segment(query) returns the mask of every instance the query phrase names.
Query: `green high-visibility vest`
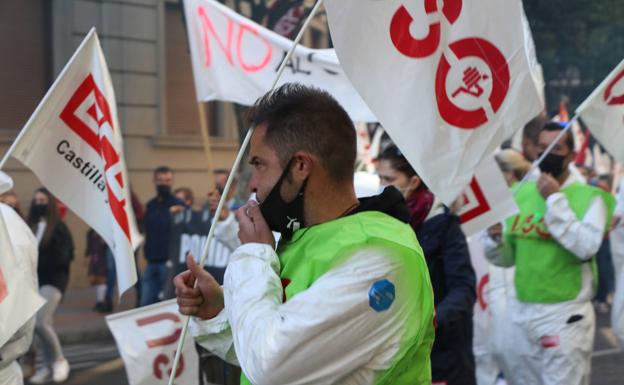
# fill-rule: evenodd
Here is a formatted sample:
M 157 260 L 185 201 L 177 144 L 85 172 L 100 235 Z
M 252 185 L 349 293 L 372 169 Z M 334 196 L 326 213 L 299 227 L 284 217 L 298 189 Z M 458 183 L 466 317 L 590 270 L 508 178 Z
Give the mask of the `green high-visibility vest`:
M 582 289 L 582 263 L 592 263 L 592 270 L 596 271 L 595 260 L 584 262 L 561 245 L 553 238 L 544 222 L 544 217 L 546 210 L 546 202 L 539 192 L 536 183 L 530 181 L 520 188 L 515 197 L 521 213 L 507 219 L 505 241 L 510 245 L 516 268 L 514 280 L 518 299 L 522 302 L 548 304 L 558 303 L 576 299 Z M 570 207 L 580 221 L 596 197 L 602 198 L 607 208 L 608 217 L 604 231 L 608 231 L 615 203 L 613 196 L 598 188 L 580 183 L 574 183 L 561 190 L 567 198 Z
M 344 217 L 297 231 L 289 242 L 278 249 L 281 268 L 280 276 L 283 282 L 288 283 L 285 289 L 286 301 L 308 288 L 325 273 L 343 263 L 358 250 L 373 248 L 388 250 L 388 258 L 397 258 L 402 268 L 397 270 L 394 283 L 395 289 L 395 298 L 393 303 L 409 301 L 409 316 L 403 319 L 404 337 L 390 367 L 386 370 L 378 373 L 374 384 L 411 385 L 431 384 L 431 372 L 430 355 L 434 339 L 434 309 L 433 294 L 427 266 L 420 246 L 411 227 L 381 212 L 370 211 Z M 241 380 L 241 384 L 251 384 L 243 374 Z M 375 312 L 371 308 L 371 316 Z

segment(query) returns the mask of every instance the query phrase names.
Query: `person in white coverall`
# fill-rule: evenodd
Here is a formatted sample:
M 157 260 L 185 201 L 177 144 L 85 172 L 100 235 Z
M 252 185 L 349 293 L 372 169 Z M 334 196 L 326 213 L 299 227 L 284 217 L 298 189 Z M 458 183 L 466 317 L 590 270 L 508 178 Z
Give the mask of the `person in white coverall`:
M 260 204 L 249 202 L 238 210 L 240 246 L 231 256 L 222 288 L 189 258 L 189 271 L 180 274 L 174 280 L 180 313 L 194 316 L 190 331 L 198 343 L 229 361 L 240 364 L 243 374 L 241 383 L 260 385 L 301 384 L 358 384 L 431 385 L 430 355 L 434 336 L 433 295 L 425 260 L 413 230 L 406 222 L 410 218 L 404 200 L 396 189 L 389 187 L 379 196 L 357 200 L 353 185 L 356 139 L 353 124 L 344 109 L 326 92 L 296 84 L 287 84 L 261 98 L 251 110 L 250 119 L 255 126 L 249 153 L 253 172 L 250 185 L 256 192 Z M 276 251 L 271 230 L 280 232 L 282 237 Z
M 611 314 L 612 329 L 620 341 L 620 345 L 624 347 L 624 179 L 619 186 L 617 197 L 617 204 L 614 215 L 614 224 L 610 236 L 612 258 L 614 266 L 615 276 L 615 292 Z
M 475 308 L 474 346 L 477 380 L 478 385 L 493 385 L 497 384 L 501 372 L 506 373 L 513 364 L 513 356 L 509 354 L 510 350 L 506 345 L 509 337 L 515 331 L 508 309 L 509 298 L 515 298 L 515 293 L 513 277 L 515 273 L 515 267 L 501 267 L 485 262 L 485 250 L 496 247 L 496 242 L 502 238 L 502 224 L 497 224 L 474 236 L 469 242 L 473 263 L 475 270 L 481 269 L 481 275 L 488 274 L 488 278 L 482 294 L 485 300 L 485 308 L 478 302 Z M 495 158 L 503 174 L 508 186 L 511 188 L 525 176 L 531 166 L 521 153 L 512 149 L 504 149 L 496 154 Z
M 28 272 L 30 280 L 22 283 L 26 285 L 30 285 L 33 291 L 38 291 L 37 266 L 38 248 L 36 239 L 31 230 L 22 219 L 10 206 L 0 203 L 0 212 L 6 225 L 16 256 L 21 262 L 21 267 Z M 17 359 L 26 353 L 30 347 L 34 332 L 35 320 L 34 316 L 19 329 L 0 349 L 0 385 L 23 385 L 23 375 Z M 12 182 L 6 174 L 0 172 L 0 190 L 5 191 L 9 189 Z M 6 184 L 10 186 L 6 189 L 2 188 Z
M 568 165 L 575 158 L 572 136 L 567 132 L 540 165 L 542 173 L 537 182 L 527 182 L 519 188 L 515 195 L 521 213 L 506 220 L 503 241 L 495 248 L 489 250 L 488 256 L 493 262 L 503 265 L 515 264 L 516 270 L 514 278 L 517 300 L 510 300 L 511 315 L 515 330 L 507 340 L 507 350 L 513 358 L 513 366 L 504 374 L 511 385 L 576 385 L 589 384 L 595 325 L 595 317 L 591 302 L 593 291 L 592 277 L 595 266 L 594 257 L 598 250 L 608 226 L 613 203 L 612 197 L 603 191 L 578 181 L 569 171 Z M 539 145 L 542 152 L 553 142 L 563 127 L 555 122 L 546 124 L 539 135 Z

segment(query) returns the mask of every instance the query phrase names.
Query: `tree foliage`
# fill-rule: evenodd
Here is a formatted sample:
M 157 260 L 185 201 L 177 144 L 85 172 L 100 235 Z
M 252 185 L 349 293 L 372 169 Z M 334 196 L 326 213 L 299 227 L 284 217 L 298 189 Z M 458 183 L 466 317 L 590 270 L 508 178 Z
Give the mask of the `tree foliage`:
M 558 107 L 559 101 L 563 98 L 569 100 L 570 107 L 574 108 L 584 100 L 617 65 L 624 57 L 624 0 L 524 0 L 524 7 L 533 32 L 538 58 L 543 68 L 546 85 L 547 106 L 550 116 Z

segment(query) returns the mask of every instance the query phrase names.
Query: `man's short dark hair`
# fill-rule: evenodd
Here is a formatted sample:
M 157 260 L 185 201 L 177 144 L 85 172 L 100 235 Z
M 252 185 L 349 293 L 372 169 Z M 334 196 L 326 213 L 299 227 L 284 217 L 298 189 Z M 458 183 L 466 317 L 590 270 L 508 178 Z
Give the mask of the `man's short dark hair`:
M 267 124 L 265 143 L 276 151 L 282 167 L 286 167 L 294 153 L 302 150 L 317 156 L 330 178 L 337 182 L 353 178 L 356 155 L 356 138 L 354 125 L 348 114 L 330 94 L 322 90 L 295 83 L 287 83 L 267 94 L 258 100 L 248 113 L 248 118 L 253 125 Z
M 155 177 L 158 174 L 173 173 L 173 171 L 170 167 L 166 166 L 160 166 L 155 169 L 153 174 L 154 174 Z
M 530 140 L 533 144 L 538 145 L 539 135 L 546 121 L 546 119 L 540 114 L 534 118 L 525 125 L 523 129 L 523 136 Z
M 565 127 L 565 123 L 551 121 L 544 124 L 541 131 L 546 131 L 550 132 L 557 131 L 562 131 Z M 571 132 L 568 131 L 565 136 L 565 142 L 568 147 L 573 152 L 575 148 L 574 144 L 574 140 Z
M 177 195 L 178 193 L 182 193 L 184 197 L 185 204 L 188 200 L 192 206 L 193 202 L 194 204 L 194 196 L 193 192 L 190 188 L 186 187 L 179 187 L 174 190 L 174 195 Z

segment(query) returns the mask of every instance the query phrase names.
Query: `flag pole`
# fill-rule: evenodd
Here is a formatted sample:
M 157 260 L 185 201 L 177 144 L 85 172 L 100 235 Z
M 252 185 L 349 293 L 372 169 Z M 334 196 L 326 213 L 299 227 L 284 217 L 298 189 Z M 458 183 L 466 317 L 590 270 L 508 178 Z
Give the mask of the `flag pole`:
M 215 218 L 212 223 L 203 249 L 199 265 L 203 268 L 206 259 L 208 255 L 210 244 L 213 239 L 217 221 L 222 211 L 234 178 L 234 172 L 238 169 L 252 136 L 255 126 L 252 124 L 249 128 L 240 148 L 230 172 L 228 176 L 226 184 L 213 218 Z M 307 18 L 296 37 L 291 47 L 282 61 L 269 92 L 275 89 L 286 67 L 286 65 L 290 59 L 308 27 L 324 0 L 318 0 L 310 12 Z M 191 316 L 187 316 L 181 333 L 179 339 L 168 385 L 173 385 L 187 332 Z
M 211 172 L 214 168 L 214 166 L 211 148 L 211 143 L 209 135 L 209 130 L 206 113 L 205 109 L 204 102 L 200 101 L 197 103 L 198 107 L 199 118 L 200 124 L 200 128 L 203 144 L 206 159 L 208 166 L 208 177 L 209 181 L 213 179 L 212 173 Z
M 516 186 L 513 191 L 514 196 L 520 189 L 528 180 L 528 179 L 533 172 L 545 158 L 552 150 L 555 146 L 567 132 L 569 132 L 572 126 L 580 116 L 574 114 L 573 118 L 568 121 L 563 129 L 559 133 L 553 141 L 536 161 L 534 161 L 529 170 L 522 179 Z

